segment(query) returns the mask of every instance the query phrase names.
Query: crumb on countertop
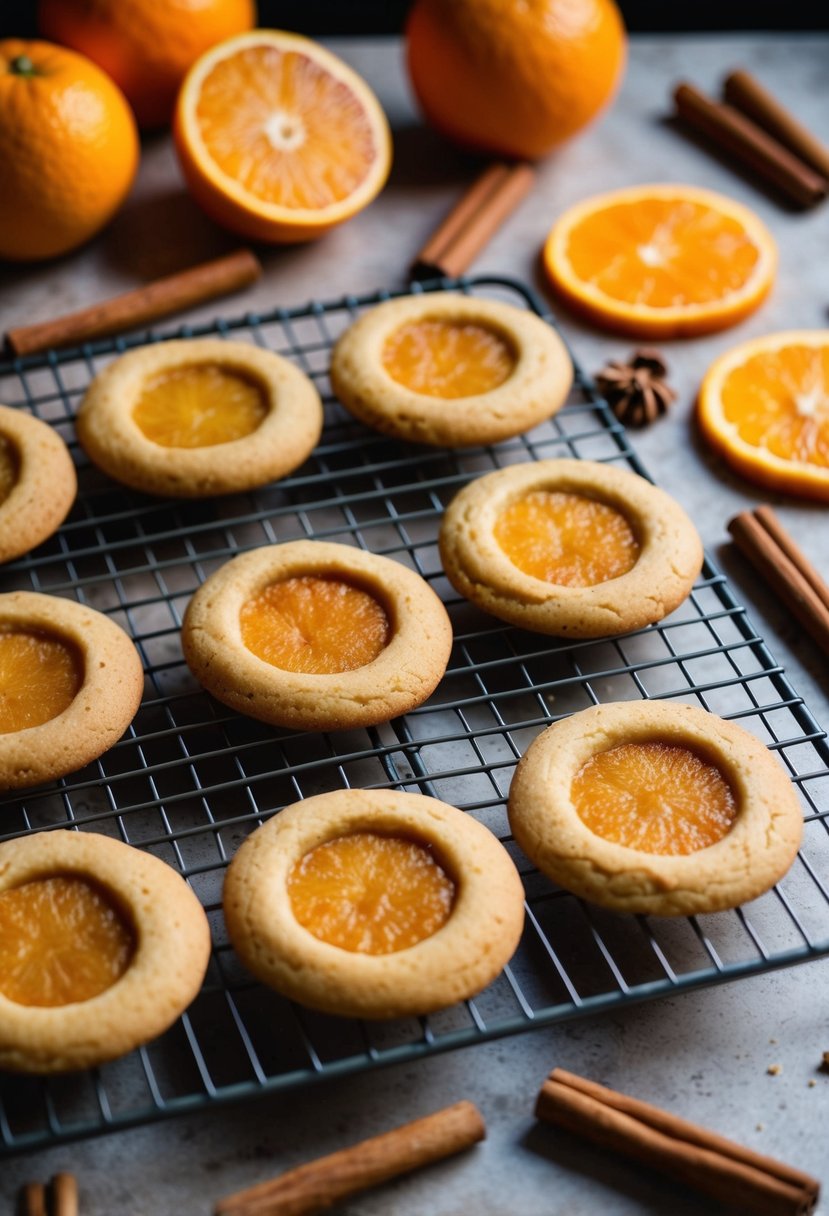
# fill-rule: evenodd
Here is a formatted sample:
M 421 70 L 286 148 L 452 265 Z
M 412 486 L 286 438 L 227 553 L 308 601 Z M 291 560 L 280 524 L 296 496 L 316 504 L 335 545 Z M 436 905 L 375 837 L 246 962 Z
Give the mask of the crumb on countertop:
M 767 1074 L 774 1076 L 780 1075 L 782 1072 L 782 1065 L 775 1063 L 767 1066 Z

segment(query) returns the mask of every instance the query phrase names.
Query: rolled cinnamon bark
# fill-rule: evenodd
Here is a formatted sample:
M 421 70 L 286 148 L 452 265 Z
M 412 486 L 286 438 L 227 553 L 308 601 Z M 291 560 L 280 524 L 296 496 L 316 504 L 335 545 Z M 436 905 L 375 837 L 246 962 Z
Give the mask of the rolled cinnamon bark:
M 215 1208 L 215 1216 L 304 1216 L 325 1211 L 345 1198 L 399 1175 L 467 1149 L 485 1137 L 485 1124 L 473 1103 L 463 1101 L 428 1116 L 299 1167 L 272 1180 L 221 1199 Z
M 805 1173 L 740 1146 L 699 1125 L 565 1071 L 557 1069 L 550 1074 L 539 1093 L 536 1108 L 537 1117 L 556 1126 L 581 1135 L 604 1148 L 615 1150 L 631 1159 L 647 1165 L 722 1202 L 730 1203 L 757 1216 L 806 1216 L 815 1209 L 819 1195 L 820 1183 Z
M 15 354 L 24 355 L 110 335 L 141 326 L 217 297 L 240 290 L 255 281 L 262 273 L 261 264 L 251 251 L 243 249 L 155 281 L 135 290 L 52 320 L 6 331 L 6 342 Z
M 530 190 L 535 180 L 535 169 L 527 162 L 506 163 L 494 162 L 485 169 L 428 240 L 414 260 L 412 270 L 414 276 L 434 275 L 456 277 L 466 270 L 502 224 Z
M 673 91 L 677 115 L 689 125 L 709 138 L 712 142 L 751 169 L 766 182 L 774 186 L 793 202 L 802 207 L 812 206 L 825 197 L 829 188 L 827 181 L 748 118 L 733 107 L 715 102 L 690 84 L 682 83 Z
M 736 70 L 726 78 L 723 88 L 725 100 L 745 114 L 825 178 L 829 179 L 829 149 L 805 127 L 755 78 L 745 70 Z
M 52 1205 L 52 1216 L 78 1216 L 78 1190 L 76 1178 L 70 1173 L 58 1173 L 51 1179 Z

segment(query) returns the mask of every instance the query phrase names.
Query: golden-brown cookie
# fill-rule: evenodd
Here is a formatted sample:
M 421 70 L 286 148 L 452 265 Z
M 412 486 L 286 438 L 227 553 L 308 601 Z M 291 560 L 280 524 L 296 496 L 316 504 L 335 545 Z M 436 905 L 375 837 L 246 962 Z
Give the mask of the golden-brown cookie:
M 0 789 L 28 787 L 73 772 L 102 755 L 122 736 L 138 709 L 143 691 L 143 669 L 137 650 L 123 630 L 106 616 L 74 601 L 32 592 L 0 594 Z
M 49 425 L 16 409 L 0 405 L 0 562 L 7 562 L 26 553 L 50 537 L 59 528 L 73 505 L 77 490 L 77 482 L 73 461 L 63 440 Z
M 76 422 L 78 438 L 90 459 L 116 480 L 151 494 L 198 498 L 255 488 L 290 473 L 308 457 L 320 436 L 323 421 L 321 400 L 312 382 L 297 368 L 281 356 L 246 343 L 209 338 L 171 341 L 143 347 L 119 357 L 95 378 L 81 403 Z
M 197 592 L 187 607 L 182 630 L 182 645 L 186 662 L 195 676 L 217 699 L 247 715 L 280 726 L 312 730 L 333 730 L 383 723 L 421 704 L 434 691 L 446 668 L 452 644 L 451 625 L 442 603 L 422 577 L 397 562 L 345 545 L 315 541 L 297 541 L 258 549 L 237 557 L 214 573 Z
M 210 933 L 204 910 L 184 880 L 162 860 L 113 839 L 93 833 L 58 830 L 23 837 L 0 844 L 0 1068 L 33 1073 L 53 1073 L 93 1066 L 119 1056 L 162 1033 L 192 1001 L 200 987 L 210 954 Z
M 524 432 L 556 413 L 563 406 L 573 379 L 572 361 L 557 332 L 535 314 L 500 302 L 449 293 L 426 293 L 385 302 L 365 314 L 344 333 L 334 348 L 330 377 L 335 394 L 353 416 L 383 433 L 414 442 L 452 447 L 492 443 Z
M 557 636 L 594 637 L 625 633 L 657 621 L 675 609 L 689 594 L 704 557 L 695 527 L 678 503 L 640 476 L 602 463 L 580 460 L 554 459 L 511 466 L 481 477 L 461 490 L 446 509 L 439 535 L 440 554 L 447 577 L 461 594 L 494 616 L 530 630 Z
M 602 704 L 577 713 L 549 727 L 532 744 L 516 768 L 509 794 L 509 820 L 517 842 L 541 871 L 567 889 L 602 906 L 625 912 L 674 916 L 716 911 L 753 899 L 771 887 L 787 871 L 796 854 L 802 834 L 802 816 L 792 784 L 779 762 L 757 738 L 735 725 L 697 707 L 685 704 L 646 701 Z
M 340 790 L 306 799 L 285 809 L 249 837 L 233 859 L 226 877 L 222 904 L 231 941 L 244 963 L 260 980 L 305 1005 L 338 1015 L 383 1018 L 424 1014 L 473 996 L 497 976 L 517 948 L 523 925 L 523 888 L 515 867 L 498 839 L 470 816 L 435 799 L 392 791 Z

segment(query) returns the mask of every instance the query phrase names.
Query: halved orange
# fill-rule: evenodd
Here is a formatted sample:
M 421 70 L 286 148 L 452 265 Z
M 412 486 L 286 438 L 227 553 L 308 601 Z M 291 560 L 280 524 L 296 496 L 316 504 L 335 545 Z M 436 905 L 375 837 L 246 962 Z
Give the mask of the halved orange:
M 771 289 L 777 262 L 776 246 L 766 227 L 747 207 L 717 193 L 682 184 L 640 185 L 587 199 L 565 212 L 554 225 L 544 247 L 543 262 L 553 287 L 570 306 L 601 326 L 634 336 L 669 338 L 696 335 L 730 327 L 756 309 Z
M 746 342 L 720 356 L 707 371 L 698 397 L 698 418 L 703 435 L 733 467 L 749 479 L 769 487 L 805 497 L 829 500 L 829 330 L 780 332 Z
M 250 238 L 279 243 L 312 239 L 357 213 L 375 197 L 387 179 L 391 161 L 391 139 L 386 118 L 376 97 L 355 71 L 326 49 L 300 35 L 274 30 L 256 30 L 228 39 L 204 54 L 190 70 L 179 93 L 174 125 L 176 147 L 187 184 L 197 201 L 214 220 Z

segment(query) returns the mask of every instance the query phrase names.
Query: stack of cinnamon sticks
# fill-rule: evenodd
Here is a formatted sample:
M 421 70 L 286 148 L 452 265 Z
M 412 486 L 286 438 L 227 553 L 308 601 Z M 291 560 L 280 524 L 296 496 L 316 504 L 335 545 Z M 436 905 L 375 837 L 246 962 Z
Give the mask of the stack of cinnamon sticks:
M 824 199 L 829 191 L 829 149 L 800 123 L 761 83 L 745 71 L 735 70 L 724 81 L 723 102 L 714 101 L 691 84 L 681 82 L 673 92 L 677 117 L 709 140 L 720 150 L 751 170 L 764 182 L 772 186 L 798 207 L 810 207 Z

